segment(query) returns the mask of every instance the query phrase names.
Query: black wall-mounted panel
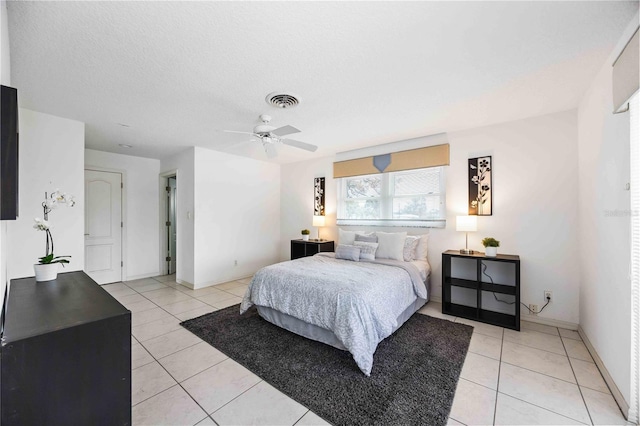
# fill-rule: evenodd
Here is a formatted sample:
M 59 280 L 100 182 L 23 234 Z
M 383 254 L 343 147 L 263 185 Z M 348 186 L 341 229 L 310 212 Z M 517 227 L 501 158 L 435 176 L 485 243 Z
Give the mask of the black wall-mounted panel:
M 18 112 L 17 89 L 1 85 L 0 117 L 0 220 L 15 220 L 18 216 L 18 141 L 19 137 L 18 132 Z

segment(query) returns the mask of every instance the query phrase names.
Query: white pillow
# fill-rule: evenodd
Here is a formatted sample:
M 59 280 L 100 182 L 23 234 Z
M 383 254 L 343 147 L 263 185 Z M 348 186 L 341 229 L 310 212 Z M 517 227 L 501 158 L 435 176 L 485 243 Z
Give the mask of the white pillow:
M 403 255 L 404 261 L 408 262 L 416 259 L 416 249 L 420 239 L 418 236 L 407 236 L 405 240 L 403 251 Z
M 360 259 L 367 260 L 375 260 L 375 256 L 377 249 L 379 245 L 378 243 L 371 242 L 355 241 L 353 246 L 360 247 Z
M 340 229 L 339 230 L 339 234 L 338 243 L 340 244 L 349 245 L 353 245 L 355 238 L 356 232 L 354 231 L 347 231 Z
M 392 259 L 402 261 L 404 260 L 403 251 L 407 232 L 394 233 L 376 232 L 376 236 L 378 237 L 378 242 L 379 246 L 376 254 L 376 258 L 387 259 Z
M 424 234 L 420 236 L 420 238 L 418 244 L 416 248 L 416 253 L 415 260 L 427 260 L 428 248 L 428 240 L 429 234 Z

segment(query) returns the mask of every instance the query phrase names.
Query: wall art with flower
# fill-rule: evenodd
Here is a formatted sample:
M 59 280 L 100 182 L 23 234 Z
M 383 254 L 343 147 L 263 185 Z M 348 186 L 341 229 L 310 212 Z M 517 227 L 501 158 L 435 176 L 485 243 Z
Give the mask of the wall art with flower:
M 314 216 L 325 216 L 325 180 L 324 176 L 319 178 L 314 178 Z
M 484 216 L 492 215 L 492 157 L 490 156 L 468 159 L 469 169 L 468 171 L 469 175 L 469 197 L 468 214 Z

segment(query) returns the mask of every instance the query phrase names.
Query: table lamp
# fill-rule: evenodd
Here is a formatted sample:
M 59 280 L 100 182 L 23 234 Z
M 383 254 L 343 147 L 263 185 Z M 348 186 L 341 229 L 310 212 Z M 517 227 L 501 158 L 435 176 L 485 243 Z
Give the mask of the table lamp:
M 317 227 L 318 227 L 318 240 L 321 241 L 319 232 L 319 228 L 325 226 L 325 216 L 320 216 L 314 215 L 313 217 L 313 221 L 312 226 Z
M 477 231 L 477 216 L 473 215 L 474 216 L 456 216 L 456 231 L 465 232 L 465 249 L 460 249 L 460 254 L 474 254 L 474 251 L 468 249 L 468 232 L 473 232 Z

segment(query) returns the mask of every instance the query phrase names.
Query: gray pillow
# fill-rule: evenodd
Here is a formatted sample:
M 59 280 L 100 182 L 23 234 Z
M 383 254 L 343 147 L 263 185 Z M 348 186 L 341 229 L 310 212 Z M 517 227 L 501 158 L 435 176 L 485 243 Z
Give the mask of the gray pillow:
M 356 234 L 355 239 L 355 241 L 365 242 L 376 243 L 378 242 L 378 237 L 374 235 L 366 235 Z
M 355 241 L 354 245 L 360 248 L 360 259 L 363 260 L 371 260 L 371 261 L 375 260 L 375 254 L 378 247 L 378 243 L 369 242 Z
M 338 259 L 348 260 L 355 261 L 359 261 L 360 257 L 360 248 L 353 245 L 338 245 L 335 251 L 335 258 Z

